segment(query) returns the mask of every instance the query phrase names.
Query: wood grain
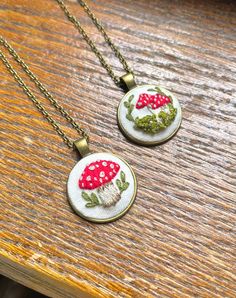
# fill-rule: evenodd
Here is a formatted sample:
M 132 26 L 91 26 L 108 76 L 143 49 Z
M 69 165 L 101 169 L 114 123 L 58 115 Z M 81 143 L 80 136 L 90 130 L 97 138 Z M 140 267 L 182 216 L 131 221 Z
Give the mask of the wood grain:
M 109 33 L 135 71 L 138 83 L 158 83 L 168 88 L 178 96 L 183 108 L 183 121 L 181 129 L 173 139 L 161 146 L 149 148 L 139 147 L 126 140 L 116 126 L 116 108 L 123 94 L 113 83 L 73 26 L 65 18 L 55 1 L 17 0 L 2 0 L 0 4 L 0 32 L 13 46 L 50 91 L 91 134 L 91 148 L 95 151 L 112 151 L 127 159 L 133 166 L 139 181 L 139 190 L 135 204 L 123 218 L 111 224 L 99 225 L 86 222 L 73 213 L 67 201 L 66 190 L 67 176 L 77 160 L 76 153 L 68 150 L 46 121 L 35 109 L 1 64 L 0 75 L 0 202 L 1 206 L 0 223 L 0 273 L 52 297 L 236 297 L 236 254 L 235 245 L 236 195 L 235 155 L 236 135 L 235 106 L 235 42 L 236 14 L 234 1 L 193 1 L 144 0 L 128 1 L 120 0 L 89 1 L 91 8 L 103 22 Z M 75 1 L 67 2 L 119 74 L 123 75 L 122 68 L 107 47 L 99 34 Z M 77 137 L 64 121 L 49 108 L 72 138 Z

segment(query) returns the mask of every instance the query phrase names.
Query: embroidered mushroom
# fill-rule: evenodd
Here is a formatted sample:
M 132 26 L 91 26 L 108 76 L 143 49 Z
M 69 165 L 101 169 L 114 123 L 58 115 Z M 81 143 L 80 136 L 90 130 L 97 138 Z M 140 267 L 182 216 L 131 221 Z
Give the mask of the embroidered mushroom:
M 102 160 L 98 160 L 87 165 L 83 172 L 81 176 L 78 184 L 81 189 L 94 190 L 96 189 L 102 205 L 105 207 L 109 207 L 116 204 L 120 200 L 121 196 L 119 189 L 114 185 L 113 181 L 120 169 L 120 165 L 112 161 Z
M 156 87 L 146 90 L 157 93 L 155 94 L 141 93 L 138 98 L 136 105 L 132 104 L 132 100 L 135 98 L 132 94 L 124 103 L 125 108 L 126 106 L 127 111 L 126 118 L 130 121 L 134 122 L 134 128 L 141 130 L 145 133 L 151 134 L 155 134 L 168 127 L 173 122 L 175 118 L 177 113 L 177 109 L 173 105 L 171 96 L 166 96 L 160 88 L 156 86 Z M 135 106 L 137 110 L 145 108 L 145 106 L 150 113 L 146 114 L 142 113 L 137 113 L 136 117 L 132 114 Z
M 147 106 L 147 107 L 151 107 L 153 109 L 157 109 L 170 103 L 171 103 L 171 99 L 165 95 L 157 94 L 154 95 L 143 93 L 141 94 L 140 94 L 139 98 L 136 104 L 136 108 L 139 109 L 141 109 Z

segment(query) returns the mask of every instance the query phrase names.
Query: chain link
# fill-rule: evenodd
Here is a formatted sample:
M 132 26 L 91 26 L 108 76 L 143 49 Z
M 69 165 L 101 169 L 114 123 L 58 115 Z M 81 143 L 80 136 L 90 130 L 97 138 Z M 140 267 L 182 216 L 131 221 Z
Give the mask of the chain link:
M 84 30 L 79 21 L 76 17 L 72 15 L 65 4 L 63 0 L 56 0 L 60 7 L 63 11 L 70 22 L 72 22 L 87 43 L 98 58 L 101 64 L 106 70 L 110 76 L 117 86 L 121 87 L 120 77 L 116 76 L 110 65 L 104 58 L 101 53 L 98 49 L 95 44 L 90 38 L 85 30 Z M 103 36 L 106 42 L 110 47 L 123 66 L 124 70 L 128 73 L 132 73 L 133 75 L 133 72 L 122 55 L 117 47 L 112 41 L 110 37 L 107 34 L 103 26 L 90 9 L 88 5 L 83 1 L 82 0 L 78 0 L 79 3 L 90 18 L 99 31 Z
M 0 37 L 0 45 L 4 46 L 17 63 L 21 66 L 24 71 L 34 83 L 40 91 L 56 110 L 58 110 L 63 117 L 67 120 L 78 133 L 88 141 L 89 137 L 85 130 L 80 127 L 75 121 L 68 113 L 53 97 L 45 87 L 31 71 L 25 63 L 10 45 L 3 37 Z M 58 134 L 63 140 L 70 149 L 74 146 L 72 140 L 70 140 L 57 123 L 46 110 L 44 107 L 33 94 L 27 86 L 19 75 L 14 69 L 6 57 L 0 49 L 0 58 L 8 70 L 12 75 L 24 92 L 33 103 L 36 107 L 53 127 Z

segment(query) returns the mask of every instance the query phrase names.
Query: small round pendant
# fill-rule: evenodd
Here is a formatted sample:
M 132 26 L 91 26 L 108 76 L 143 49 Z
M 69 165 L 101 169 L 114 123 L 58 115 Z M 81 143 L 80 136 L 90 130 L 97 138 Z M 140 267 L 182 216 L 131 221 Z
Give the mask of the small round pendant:
M 176 133 L 180 126 L 182 118 L 182 114 L 180 105 L 178 101 L 171 92 L 162 87 L 153 85 L 141 85 L 143 86 L 138 86 L 130 90 L 122 99 L 118 108 L 118 123 L 121 130 L 128 139 L 142 145 L 155 145 L 166 141 L 172 137 Z
M 127 162 L 115 155 L 110 153 L 94 153 L 88 155 L 79 161 L 72 170 L 69 176 L 67 187 L 68 195 L 70 203 L 75 212 L 82 217 L 90 221 L 100 223 L 109 222 L 117 219 L 124 215 L 129 209 L 135 200 L 137 189 L 137 184 L 135 174 Z

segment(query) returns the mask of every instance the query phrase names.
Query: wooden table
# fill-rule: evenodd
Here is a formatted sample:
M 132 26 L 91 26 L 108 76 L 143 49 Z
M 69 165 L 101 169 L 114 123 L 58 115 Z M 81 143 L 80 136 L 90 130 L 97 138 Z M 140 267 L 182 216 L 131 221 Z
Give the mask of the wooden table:
M 110 224 L 92 224 L 75 215 L 68 204 L 66 193 L 67 176 L 77 160 L 76 153 L 67 149 L 46 121 L 33 106 L 1 63 L 0 100 L 0 202 L 1 206 L 0 223 L 0 273 L 40 292 L 53 297 L 236 297 L 235 202 L 236 181 L 235 168 L 236 123 L 235 118 L 235 40 L 236 14 L 234 1 L 217 1 L 119 0 L 89 1 L 91 8 L 103 22 L 109 33 L 135 71 L 138 83 L 157 83 L 167 87 L 177 95 L 183 107 L 183 120 L 181 129 L 173 139 L 161 146 L 149 148 L 139 147 L 126 140 L 117 127 L 116 118 L 116 108 L 123 94 L 114 84 L 74 27 L 65 18 L 54 0 L 2 0 L 0 4 L 0 32 L 14 47 L 56 98 L 80 123 L 90 131 L 92 149 L 98 151 L 112 151 L 127 159 L 133 166 L 139 181 L 139 189 L 136 201 L 129 213 L 119 220 Z M 114 67 L 116 74 L 123 75 L 122 67 L 106 46 L 100 35 L 75 1 L 66 2 L 85 27 Z M 60 117 L 55 117 L 74 139 L 76 135 Z

